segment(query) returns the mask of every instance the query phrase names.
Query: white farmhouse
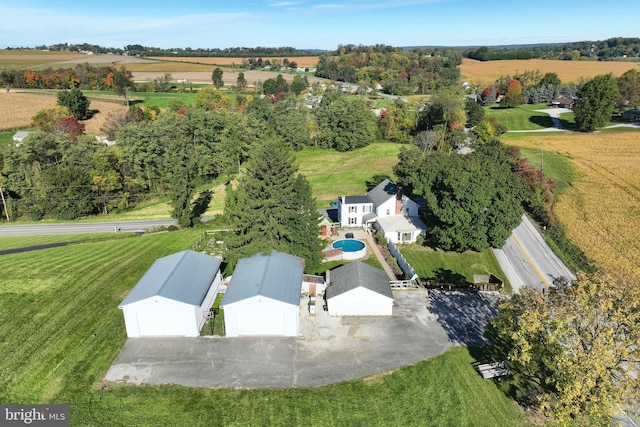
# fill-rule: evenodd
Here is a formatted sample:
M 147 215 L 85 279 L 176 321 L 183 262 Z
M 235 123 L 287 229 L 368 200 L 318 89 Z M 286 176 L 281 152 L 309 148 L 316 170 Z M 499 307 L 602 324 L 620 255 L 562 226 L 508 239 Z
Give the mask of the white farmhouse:
M 420 205 L 403 193 L 402 188 L 396 185 L 386 178 L 364 196 L 339 196 L 338 201 L 338 216 L 342 227 L 361 227 L 365 229 L 373 228 L 380 232 L 389 240 L 395 243 L 414 243 L 419 235 L 424 235 L 426 231 L 426 226 L 419 217 Z
M 220 269 L 221 259 L 190 250 L 157 259 L 118 307 L 123 310 L 128 337 L 171 336 L 197 337 L 206 319 L 222 281 Z
M 235 269 L 221 305 L 224 310 L 225 331 L 227 337 L 248 336 L 297 336 L 299 328 L 299 310 L 303 273 L 303 260 L 295 256 L 286 254 L 273 250 L 269 255 L 257 254 L 249 258 L 244 258 L 239 261 Z
M 332 316 L 391 316 L 394 300 L 388 277 L 384 271 L 361 262 L 356 261 L 334 269 L 330 273 L 330 281 L 325 291 L 328 313 Z

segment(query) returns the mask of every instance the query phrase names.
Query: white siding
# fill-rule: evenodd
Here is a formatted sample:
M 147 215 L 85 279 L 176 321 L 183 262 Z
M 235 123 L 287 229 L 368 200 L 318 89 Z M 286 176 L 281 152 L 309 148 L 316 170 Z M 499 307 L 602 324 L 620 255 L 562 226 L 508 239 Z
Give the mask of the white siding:
M 393 299 L 387 297 L 363 287 L 359 287 L 333 297 L 327 301 L 329 315 L 334 316 L 392 316 Z
M 180 336 L 195 337 L 199 336 L 199 330 L 198 323 L 194 315 L 194 306 L 157 296 L 126 305 L 123 310 L 128 337 L 155 336 Z
M 299 305 L 293 305 L 261 296 L 256 296 L 244 300 L 224 305 L 225 328 L 226 336 L 233 337 L 250 335 L 255 336 L 298 336 Z

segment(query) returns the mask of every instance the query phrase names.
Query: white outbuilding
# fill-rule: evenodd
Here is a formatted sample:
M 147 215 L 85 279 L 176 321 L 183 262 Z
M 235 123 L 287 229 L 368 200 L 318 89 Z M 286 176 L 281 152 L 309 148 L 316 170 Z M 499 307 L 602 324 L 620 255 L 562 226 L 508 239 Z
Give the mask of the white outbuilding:
M 391 316 L 393 307 L 393 296 L 387 275 L 384 271 L 361 262 L 356 261 L 331 270 L 329 284 L 325 290 L 325 296 L 329 315 L 334 316 Z
M 250 336 L 297 336 L 299 327 L 299 309 L 303 271 L 303 259 L 273 250 L 269 255 L 259 254 L 239 260 L 221 304 L 224 310 L 225 332 L 227 337 Z
M 154 263 L 118 307 L 123 310 L 128 337 L 174 336 L 195 337 L 199 336 L 202 327 L 212 306 L 222 280 L 220 269 L 221 259 L 190 250 L 181 252 L 158 259 Z

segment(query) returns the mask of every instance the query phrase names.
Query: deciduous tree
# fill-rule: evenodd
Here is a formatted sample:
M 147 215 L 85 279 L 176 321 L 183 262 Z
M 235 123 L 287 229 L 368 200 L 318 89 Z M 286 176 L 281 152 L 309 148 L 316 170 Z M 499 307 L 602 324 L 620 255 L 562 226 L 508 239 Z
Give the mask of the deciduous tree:
M 618 78 L 618 87 L 620 96 L 616 103 L 617 108 L 636 108 L 640 102 L 640 71 L 634 68 L 627 71 Z
M 91 117 L 91 113 L 89 109 L 90 102 L 86 96 L 84 96 L 81 90 L 77 88 L 74 88 L 69 91 L 62 91 L 57 94 L 57 104 L 67 108 L 74 117 L 79 120 L 84 120 Z
M 575 121 L 579 129 L 586 132 L 591 132 L 601 127 L 605 126 L 610 119 L 613 112 L 614 104 L 619 99 L 619 92 L 616 78 L 611 73 L 604 75 L 598 75 L 584 85 L 577 93 L 578 98 L 574 105 L 574 111 Z
M 640 381 L 637 374 L 640 360 L 640 290 L 636 284 L 615 279 L 603 273 L 590 276 L 581 275 L 571 283 L 564 278 L 556 280 L 548 293 L 542 294 L 528 287 L 501 303 L 498 316 L 492 323 L 498 335 L 509 348 L 509 359 L 511 367 L 528 379 L 531 386 L 527 398 L 536 402 L 562 425 L 611 425 L 611 416 L 620 410 L 636 407 L 640 394 Z

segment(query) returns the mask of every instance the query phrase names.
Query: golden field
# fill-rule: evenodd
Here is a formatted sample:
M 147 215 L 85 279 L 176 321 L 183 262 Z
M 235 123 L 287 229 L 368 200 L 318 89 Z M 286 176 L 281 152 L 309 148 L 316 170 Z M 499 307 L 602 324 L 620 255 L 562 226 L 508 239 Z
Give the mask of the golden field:
M 632 278 L 640 282 L 640 132 L 621 132 L 617 133 L 572 134 L 546 136 L 538 135 L 518 138 L 516 145 L 563 153 L 570 156 L 577 172 L 574 182 L 559 198 L 554 208 L 557 218 L 566 228 L 569 239 L 581 249 L 598 267 L 606 269 L 618 275 Z
M 242 64 L 243 60 L 247 60 L 249 58 L 233 57 L 153 57 L 153 59 L 165 61 L 197 63 L 201 64 L 218 65 L 230 66 L 233 64 L 238 65 Z M 296 62 L 299 67 L 307 67 L 311 68 L 316 66 L 318 62 L 318 56 L 287 57 L 270 57 L 262 56 L 264 60 L 268 59 L 270 61 L 277 60 L 282 64 L 283 60 L 286 58 L 290 61 Z M 254 56 L 257 58 L 261 56 Z
M 467 58 L 463 58 L 460 70 L 463 79 L 475 85 L 485 85 L 493 83 L 501 76 L 512 75 L 526 71 L 540 71 L 543 75 L 548 72 L 556 73 L 563 84 L 574 84 L 591 79 L 595 76 L 612 72 L 615 76 L 619 76 L 630 69 L 634 68 L 640 71 L 640 62 L 613 62 L 545 60 L 540 59 L 522 60 L 480 61 Z
M 31 119 L 39 110 L 43 108 L 56 106 L 57 99 L 54 94 L 49 95 L 45 94 L 29 93 L 13 90 L 9 92 L 2 90 L 0 93 L 0 130 L 8 130 L 29 127 L 31 124 Z M 100 129 L 106 117 L 112 112 L 117 110 L 126 111 L 127 107 L 116 103 L 97 100 L 91 100 L 90 109 L 99 111 L 91 119 L 84 121 L 86 133 L 95 134 L 100 134 Z

